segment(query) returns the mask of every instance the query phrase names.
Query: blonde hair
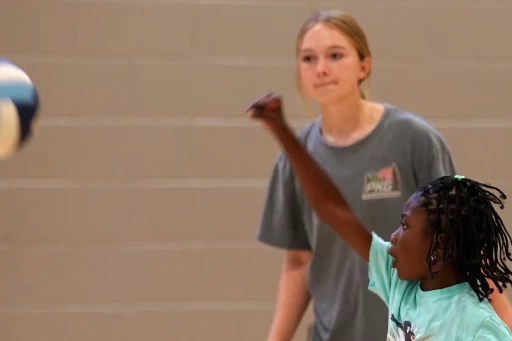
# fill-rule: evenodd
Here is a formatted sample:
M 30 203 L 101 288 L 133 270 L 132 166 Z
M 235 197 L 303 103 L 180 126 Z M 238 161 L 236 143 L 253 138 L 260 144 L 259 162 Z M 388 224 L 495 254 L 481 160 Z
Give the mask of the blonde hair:
M 308 18 L 299 31 L 296 41 L 296 57 L 298 57 L 304 37 L 311 28 L 318 24 L 322 24 L 338 31 L 346 36 L 352 43 L 356 49 L 359 57 L 361 61 L 368 57 L 371 57 L 371 53 L 365 32 L 355 18 L 351 15 L 345 12 L 338 10 L 322 10 L 316 12 Z M 299 95 L 310 115 L 314 116 L 301 85 L 298 65 L 297 64 L 296 75 L 296 84 Z M 359 84 L 362 99 L 369 99 L 368 89 L 368 85 L 371 69 L 366 78 L 361 80 Z M 364 88 L 360 87 L 364 84 Z

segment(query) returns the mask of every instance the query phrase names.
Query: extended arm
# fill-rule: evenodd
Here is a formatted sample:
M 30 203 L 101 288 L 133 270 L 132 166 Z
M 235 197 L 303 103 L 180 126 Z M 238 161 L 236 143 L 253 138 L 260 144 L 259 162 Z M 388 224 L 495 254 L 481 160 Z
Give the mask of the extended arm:
M 283 148 L 288 157 L 289 161 L 311 207 L 320 219 L 328 225 L 367 262 L 369 261 L 369 253 L 372 241 L 372 234 L 353 213 L 344 198 L 328 175 L 313 159 L 298 140 L 292 130 L 285 121 L 282 115 L 281 98 L 272 94 L 268 94 L 252 104 L 247 113 L 251 118 L 260 119 L 265 127 L 270 131 Z
M 364 227 L 357 217 L 354 215 L 347 203 L 330 178 L 320 166 L 315 162 L 295 136 L 289 126 L 283 125 L 272 126 L 271 131 L 283 148 L 287 154 L 290 162 L 306 196 L 310 205 L 320 219 L 334 229 L 336 233 L 350 245 L 364 260 L 368 262 L 372 237 L 370 231 Z

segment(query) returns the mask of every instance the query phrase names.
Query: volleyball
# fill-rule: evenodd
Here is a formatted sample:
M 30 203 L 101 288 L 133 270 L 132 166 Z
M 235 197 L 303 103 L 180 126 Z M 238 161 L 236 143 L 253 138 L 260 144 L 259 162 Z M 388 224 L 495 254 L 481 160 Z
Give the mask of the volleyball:
M 5 159 L 10 157 L 17 153 L 31 138 L 34 132 L 34 127 L 39 109 L 39 97 L 35 85 L 25 71 L 13 63 L 0 57 L 0 159 Z

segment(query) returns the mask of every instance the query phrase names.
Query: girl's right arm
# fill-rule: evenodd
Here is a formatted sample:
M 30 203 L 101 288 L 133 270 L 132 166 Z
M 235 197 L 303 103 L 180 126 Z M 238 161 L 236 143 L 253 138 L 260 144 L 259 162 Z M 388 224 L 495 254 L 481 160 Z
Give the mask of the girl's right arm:
M 259 119 L 274 136 L 283 148 L 307 198 L 310 205 L 320 219 L 327 224 L 367 262 L 369 261 L 369 254 L 372 241 L 372 234 L 353 213 L 345 200 L 331 179 L 313 159 L 297 139 L 293 131 L 286 123 L 282 115 L 280 98 L 270 93 L 254 103 L 248 112 L 249 116 L 255 119 Z

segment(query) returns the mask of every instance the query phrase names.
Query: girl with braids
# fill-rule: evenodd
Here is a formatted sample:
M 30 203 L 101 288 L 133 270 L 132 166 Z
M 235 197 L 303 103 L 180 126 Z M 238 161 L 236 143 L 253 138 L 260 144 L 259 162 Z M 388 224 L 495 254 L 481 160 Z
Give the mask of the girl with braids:
M 304 23 L 297 34 L 295 45 L 297 89 L 306 106 L 311 101 L 317 105 L 319 115 L 296 134 L 298 138 L 343 193 L 348 204 L 367 228 L 383 236 L 391 235 L 394 227 L 394 213 L 402 209 L 407 199 L 419 186 L 444 175 L 454 175 L 456 171 L 449 149 L 440 133 L 419 116 L 388 103 L 380 103 L 369 99 L 366 86 L 373 71 L 370 44 L 362 27 L 352 15 L 338 10 L 324 10 L 313 13 Z M 368 267 L 349 246 L 315 215 L 297 181 L 285 155 L 280 153 L 272 169 L 257 235 L 259 242 L 285 251 L 280 273 L 274 314 L 267 341 L 291 341 L 309 304 L 313 304 L 314 322 L 311 331 L 313 341 L 363 341 L 384 339 L 387 331 L 386 319 L 388 311 L 384 303 L 360 283 L 368 283 Z M 512 327 L 511 309 L 505 294 L 492 293 L 492 306 L 501 318 Z
M 512 239 L 493 205 L 503 208 L 504 193 L 497 188 L 458 176 L 443 176 L 422 187 L 409 198 L 402 211 L 399 226 L 391 236 L 390 242 L 385 242 L 375 232 L 368 230 L 351 208 L 332 180 L 309 154 L 283 118 L 280 96 L 268 94 L 252 104 L 247 113 L 249 117 L 260 121 L 283 147 L 294 173 L 312 208 L 320 219 L 334 231 L 369 265 L 369 290 L 378 295 L 389 308 L 388 341 L 416 340 L 485 341 L 512 341 L 510 329 L 498 316 L 488 300 L 493 290 L 488 283 L 493 283 L 500 293 L 508 284 L 512 284 L 511 272 L 505 261 L 512 261 L 509 247 Z M 369 320 L 366 325 L 371 329 L 373 321 Z

